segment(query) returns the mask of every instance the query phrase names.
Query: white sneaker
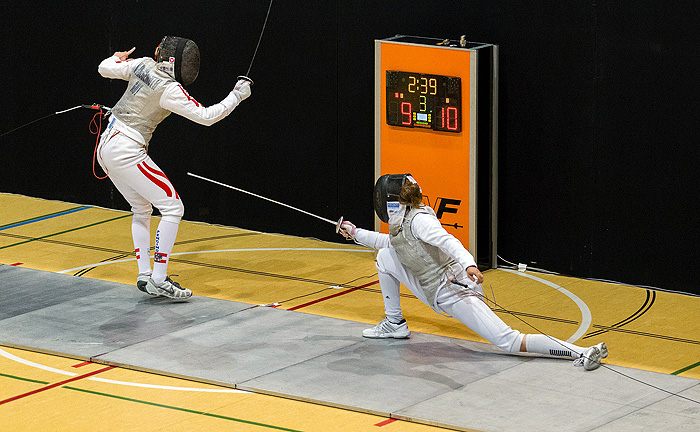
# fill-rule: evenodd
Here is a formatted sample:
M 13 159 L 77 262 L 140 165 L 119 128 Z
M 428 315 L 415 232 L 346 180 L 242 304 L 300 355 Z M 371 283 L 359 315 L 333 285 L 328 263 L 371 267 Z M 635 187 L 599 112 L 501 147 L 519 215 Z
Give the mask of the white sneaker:
M 146 287 L 147 283 L 150 278 L 152 274 L 151 272 L 146 272 L 148 273 L 139 273 L 137 280 L 136 287 L 141 291 L 152 296 L 157 296 L 157 294 L 151 294 L 151 293 L 147 291 Z
M 385 317 L 381 322 L 372 328 L 363 330 L 362 335 L 368 338 L 408 338 L 410 334 L 406 321 L 404 320 L 399 324 L 392 323 Z
M 186 299 L 192 297 L 192 291 L 182 287 L 168 276 L 163 283 L 156 284 L 150 276 L 145 286 L 146 292 L 155 296 L 162 296 L 174 299 Z
M 608 355 L 608 351 L 607 347 L 605 343 L 600 343 L 586 349 L 579 359 L 574 360 L 574 366 L 583 366 L 584 370 L 589 371 L 594 370 L 600 367 L 601 361 L 604 357 L 605 359 Z

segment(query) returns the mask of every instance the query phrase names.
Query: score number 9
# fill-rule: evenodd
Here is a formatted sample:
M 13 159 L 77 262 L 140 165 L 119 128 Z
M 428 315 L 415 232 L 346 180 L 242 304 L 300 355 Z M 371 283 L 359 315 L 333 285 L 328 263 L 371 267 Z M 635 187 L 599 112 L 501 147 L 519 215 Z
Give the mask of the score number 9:
M 424 94 L 437 95 L 437 78 L 430 78 L 422 77 L 418 78 L 414 76 L 408 76 L 409 81 L 407 90 L 411 93 L 419 92 L 419 93 Z

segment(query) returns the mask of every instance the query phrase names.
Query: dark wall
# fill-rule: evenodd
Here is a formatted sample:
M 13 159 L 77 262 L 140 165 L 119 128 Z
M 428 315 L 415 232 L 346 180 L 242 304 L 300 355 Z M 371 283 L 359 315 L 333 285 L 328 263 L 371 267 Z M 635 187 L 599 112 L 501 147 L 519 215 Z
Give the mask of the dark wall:
M 185 203 L 187 219 L 339 241 L 329 224 L 258 199 L 186 176 L 190 171 L 278 200 L 333 220 L 342 215 L 361 226 L 372 227 L 371 192 L 373 182 L 374 40 L 399 34 L 456 39 L 464 33 L 470 41 L 495 43 L 500 47 L 499 255 L 506 259 L 575 276 L 592 277 L 700 293 L 690 259 L 696 255 L 699 182 L 696 178 L 698 155 L 697 69 L 700 2 L 560 2 L 367 0 L 273 2 L 265 33 L 249 75 L 254 79 L 253 94 L 226 119 L 208 129 L 173 115 L 160 125 L 151 143 L 151 155 L 173 181 Z M 189 37 L 198 42 L 203 57 L 200 77 L 188 90 L 207 106 L 220 101 L 249 66 L 267 10 L 268 2 L 167 2 L 130 1 L 64 2 L 51 11 L 18 4 L 4 7 L 0 20 L 6 74 L 0 84 L 4 99 L 0 133 L 56 111 L 91 102 L 114 105 L 126 84 L 101 78 L 95 67 L 114 51 L 137 47 L 134 56 L 150 56 L 164 33 Z M 95 180 L 91 169 L 94 138 L 87 129 L 92 112 L 78 110 L 45 119 L 1 138 L 0 191 L 128 210 L 128 206 L 107 180 Z

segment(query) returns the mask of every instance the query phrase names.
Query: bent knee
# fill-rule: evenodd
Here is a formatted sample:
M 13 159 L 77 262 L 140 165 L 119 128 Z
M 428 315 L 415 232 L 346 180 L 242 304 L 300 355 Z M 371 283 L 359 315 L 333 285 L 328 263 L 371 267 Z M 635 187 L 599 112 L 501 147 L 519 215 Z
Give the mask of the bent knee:
M 165 204 L 160 205 L 158 208 L 161 214 L 164 219 L 176 220 L 180 221 L 184 214 L 184 205 L 180 199 L 174 199 L 169 202 Z
M 383 248 L 379 249 L 376 257 L 376 261 L 375 265 L 378 271 L 386 273 L 387 271 L 387 263 L 393 261 L 392 253 L 389 248 Z
M 501 339 L 497 345 L 501 349 L 510 353 L 515 353 L 520 352 L 520 348 L 523 338 L 525 335 L 516 330 L 512 330 Z
M 145 204 L 132 205 L 131 210 L 135 217 L 143 219 L 147 219 L 151 217 L 153 209 L 152 205 L 149 203 L 143 203 Z

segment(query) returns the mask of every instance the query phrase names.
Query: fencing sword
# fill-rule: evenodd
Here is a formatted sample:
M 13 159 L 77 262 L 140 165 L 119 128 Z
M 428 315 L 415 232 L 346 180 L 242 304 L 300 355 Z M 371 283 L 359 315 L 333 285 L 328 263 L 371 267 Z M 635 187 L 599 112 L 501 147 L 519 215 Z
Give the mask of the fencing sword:
M 266 26 L 269 16 L 273 0 L 270 1 L 267 12 L 263 25 L 256 47 L 249 66 L 247 71 L 245 75 L 241 75 L 236 78 L 241 79 L 248 81 L 253 85 L 253 80 L 249 76 L 254 60 L 261 42 Z
M 331 220 L 281 202 L 247 191 L 243 189 L 220 182 L 189 172 L 187 172 L 187 175 L 225 187 L 277 204 L 311 216 L 333 225 L 336 227 L 336 233 L 339 233 L 345 236 L 344 231 L 341 227 L 341 225 L 344 220 L 342 216 L 336 221 Z
M 269 16 L 273 0 L 270 0 L 266 16 L 256 47 L 252 58 L 248 69 L 246 75 L 247 76 L 249 75 L 256 55 L 265 30 L 266 26 Z

